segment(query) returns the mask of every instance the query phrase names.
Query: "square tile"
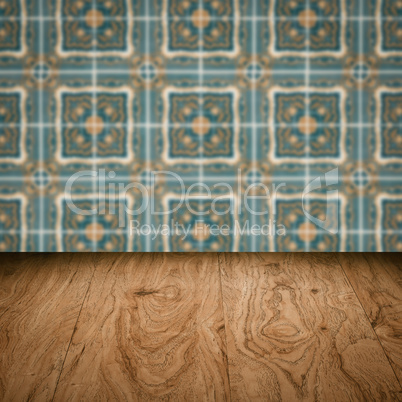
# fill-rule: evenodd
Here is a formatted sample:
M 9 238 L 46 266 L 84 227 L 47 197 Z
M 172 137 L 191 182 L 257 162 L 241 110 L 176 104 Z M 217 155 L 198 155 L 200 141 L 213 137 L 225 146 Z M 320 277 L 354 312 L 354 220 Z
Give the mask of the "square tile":
M 402 15 L 402 4 L 396 0 L 384 0 L 378 3 L 377 13 L 381 16 L 380 41 L 379 47 L 381 53 L 385 54 L 400 53 L 402 50 L 401 37 L 402 39 L 402 23 L 401 19 Z
M 204 0 L 201 5 L 198 0 L 179 1 L 181 0 L 167 0 L 164 4 L 165 8 L 162 14 L 166 16 L 164 23 L 165 45 L 165 56 L 170 57 L 181 55 L 199 57 L 200 51 L 202 57 L 211 56 L 219 54 L 223 56 L 231 57 L 235 56 L 238 50 L 238 21 L 234 18 L 238 9 L 238 2 L 235 0 L 213 1 Z
M 183 91 L 169 90 L 165 93 L 166 107 L 166 120 L 168 125 L 166 139 L 166 159 L 168 164 L 171 160 L 177 161 L 190 158 L 194 159 L 201 156 L 203 160 L 220 159 L 229 163 L 236 158 L 236 146 L 238 134 L 238 95 L 233 87 L 222 90 Z
M 7 196 L 9 197 L 0 196 L 0 227 L 1 231 L 0 238 L 0 251 L 24 251 L 25 247 L 26 226 L 25 225 L 25 206 L 26 206 L 24 197 L 20 196 Z
M 12 89 L 2 89 L 0 96 L 0 142 L 2 145 L 0 149 L 0 161 L 14 160 L 15 161 L 24 161 L 26 154 L 25 146 L 26 118 L 25 112 L 26 108 L 26 91 L 22 88 L 15 87 Z
M 380 243 L 379 247 L 382 251 L 393 252 L 402 251 L 402 199 L 397 197 L 384 197 L 379 198 L 380 208 L 382 212 L 380 219 L 380 227 L 381 233 L 378 237 Z
M 377 129 L 379 145 L 379 149 L 378 156 L 381 161 L 388 160 L 394 160 L 402 162 L 402 89 L 382 88 L 377 91 L 377 119 Z
M 60 159 L 65 162 L 72 158 L 81 158 L 86 159 L 94 157 L 101 158 L 110 158 L 117 157 L 121 159 L 130 159 L 131 146 L 130 135 L 132 131 L 132 106 L 131 91 L 119 91 L 98 88 L 94 91 L 80 88 L 79 90 L 63 89 L 58 92 L 58 112 L 56 120 L 60 130 Z
M 305 89 L 275 89 L 270 92 L 269 97 L 271 105 L 271 113 L 269 123 L 271 127 L 272 160 L 278 160 L 285 158 L 297 158 L 304 157 L 308 153 L 310 158 L 325 158 L 342 159 L 342 153 L 344 134 L 344 129 L 341 124 L 345 122 L 345 101 L 342 89 L 321 90 Z
M 179 199 L 170 198 L 166 200 L 168 210 L 172 211 L 169 218 L 188 230 L 187 236 L 179 231 L 168 238 L 168 249 L 171 251 L 190 251 L 194 250 L 206 252 L 221 251 L 231 251 L 234 246 L 234 237 L 230 232 L 234 226 L 234 221 L 232 216 L 226 212 L 230 209 L 231 200 L 220 200 L 215 202 L 212 213 L 210 212 L 212 208 L 212 202 L 194 197 L 190 200 L 182 207 Z
M 77 210 L 77 213 L 68 205 L 66 200 L 61 199 L 59 207 L 60 221 L 58 230 L 62 233 L 59 245 L 60 250 L 71 252 L 96 251 L 129 251 L 129 239 L 127 233 L 127 222 L 121 225 L 119 221 L 119 214 L 109 212 L 110 208 L 110 204 L 105 202 L 104 209 L 105 213 L 99 213 L 96 215 L 86 214 L 98 205 L 96 199 L 85 198 L 74 201 L 74 206 Z
M 58 22 L 59 44 L 60 54 L 63 58 L 73 54 L 81 54 L 91 51 L 96 51 L 98 55 L 114 54 L 119 55 L 126 55 L 132 51 L 131 46 L 131 41 L 132 19 L 124 17 L 131 14 L 130 1 L 126 0 L 110 1 L 100 1 L 84 0 L 77 1 L 71 0 L 64 0 L 57 3 L 59 7 L 56 15 L 61 19 Z
M 306 204 L 296 196 L 289 199 L 278 199 L 276 202 L 276 220 L 286 227 L 286 236 L 275 236 L 275 251 L 341 251 L 342 247 L 342 228 L 337 225 L 342 225 L 341 206 L 341 199 L 326 200 L 321 198 L 312 199 Z
M 0 3 L 0 57 L 5 56 L 13 56 L 15 57 L 24 55 L 26 48 L 26 39 L 25 35 L 26 27 L 26 21 L 23 17 L 26 15 L 25 0 L 7 1 L 5 0 Z
M 303 0 L 273 0 L 271 7 L 271 15 L 275 17 L 271 32 L 272 37 L 271 50 L 272 55 L 279 55 L 283 54 L 298 55 L 308 52 L 315 54 L 322 54 L 326 53 L 335 57 L 340 56 L 344 53 L 345 47 L 345 2 L 341 0 L 325 1 L 310 1 L 309 3 Z

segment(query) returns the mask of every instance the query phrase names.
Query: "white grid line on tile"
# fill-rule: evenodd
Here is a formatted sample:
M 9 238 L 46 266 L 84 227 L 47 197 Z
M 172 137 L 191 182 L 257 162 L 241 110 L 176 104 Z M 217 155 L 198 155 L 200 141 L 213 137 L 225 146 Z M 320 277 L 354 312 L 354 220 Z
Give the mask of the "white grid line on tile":
M 402 177 L 396 175 L 402 172 L 402 164 L 391 163 L 394 166 L 398 166 L 395 170 L 395 176 L 389 173 L 380 173 L 373 175 L 367 174 L 367 177 L 373 180 L 398 181 L 402 184 Z M 304 178 L 291 173 L 287 174 L 274 173 L 270 176 L 265 175 L 261 175 L 258 182 L 268 181 L 273 179 L 277 180 L 284 179 L 304 182 Z M 34 182 L 38 180 L 33 175 L 29 176 L 20 176 L 0 171 L 0 183 L 11 181 L 21 182 L 30 181 Z M 239 177 L 245 180 L 249 180 L 250 176 L 232 173 L 222 173 L 215 176 L 208 176 L 204 175 L 203 179 L 207 181 L 232 180 L 237 180 Z M 177 167 L 181 165 L 187 165 L 191 164 L 191 159 L 186 163 L 180 163 L 176 165 L 168 166 L 164 166 L 180 176 L 185 181 L 190 179 L 195 180 L 199 179 L 199 176 L 194 176 L 190 174 L 177 171 Z M 107 171 L 114 171 L 115 167 L 127 166 L 118 162 L 105 160 L 99 161 L 98 159 L 99 167 L 97 164 L 95 171 L 108 167 Z M 128 175 L 120 175 L 122 176 L 107 177 L 107 182 L 115 182 L 119 180 L 131 180 L 144 181 L 144 176 Z M 54 175 L 48 174 L 47 177 L 53 181 L 65 181 L 72 177 L 76 171 L 71 173 L 71 175 L 65 174 Z M 313 159 L 309 167 L 319 169 L 324 165 L 337 166 L 337 164 L 330 161 L 316 163 Z M 92 160 L 86 164 L 84 157 L 82 162 L 74 161 L 78 168 L 87 170 L 87 165 L 92 165 Z M 348 176 L 340 177 L 339 181 L 354 181 L 353 173 L 348 180 Z M 276 164 L 268 163 L 265 165 L 274 168 L 280 168 L 281 164 Z M 86 179 L 84 175 L 77 183 L 88 181 L 92 182 L 92 179 Z M 154 169 L 149 172 L 157 173 L 160 177 L 160 169 Z M 177 181 L 169 176 L 166 181 Z M 316 172 L 317 175 L 324 174 L 323 172 Z M 300 158 L 300 164 L 303 164 L 303 159 Z M 18 170 L 19 166 L 14 166 Z
M 362 19 L 359 19 L 359 41 L 358 58 L 360 63 L 359 73 L 360 71 L 360 79 L 358 82 L 359 97 L 358 100 L 358 119 L 360 124 L 364 123 L 363 122 L 363 93 L 362 72 L 361 66 L 364 61 L 364 45 L 363 41 L 364 29 L 364 24 Z M 358 160 L 360 171 L 359 176 L 360 182 L 362 181 L 363 157 L 363 148 L 364 144 L 363 137 L 364 132 L 362 127 L 360 125 L 359 129 L 358 140 Z M 358 224 L 360 231 L 364 229 L 364 195 L 363 188 L 359 187 L 359 201 Z M 359 251 L 364 251 L 364 239 L 362 235 L 359 235 Z M 359 7 L 360 15 L 363 15 L 363 9 L 364 11 L 363 2 L 365 0 L 359 0 Z
M 309 22 L 310 0 L 306 0 L 305 25 L 306 23 L 306 47 L 305 70 L 305 87 L 310 89 L 310 31 Z M 309 167 L 310 159 L 310 136 L 306 135 L 307 139 L 305 151 L 305 157 L 307 161 L 305 168 L 305 187 L 310 183 L 310 171 Z M 307 123 L 305 128 L 308 132 L 310 125 L 309 121 L 310 111 L 310 96 L 309 91 L 306 91 L 305 96 L 305 115 L 307 119 Z M 310 251 L 310 242 L 309 238 L 308 233 L 305 233 L 307 240 L 305 243 L 305 251 L 308 252 Z M 305 231 L 308 231 L 308 224 L 309 222 L 307 217 L 305 217 Z M 306 207 L 309 211 L 309 199 L 307 196 L 306 203 Z
M 145 60 L 147 64 L 147 70 L 145 87 L 146 103 L 145 107 L 146 111 L 146 124 L 145 122 L 146 136 L 145 140 L 146 154 L 146 173 L 148 179 L 148 170 L 150 169 L 151 159 L 151 140 L 151 130 L 150 126 L 151 120 L 151 94 L 150 77 L 151 71 L 149 70 L 151 61 L 150 54 L 151 49 L 150 46 L 151 26 L 149 18 L 149 1 L 146 1 L 145 8 L 146 17 L 145 24 Z M 147 252 L 153 251 L 152 250 L 150 238 L 146 240 L 145 248 Z M 151 213 L 149 208 L 147 208 L 146 215 L 146 221 L 151 223 Z
M 402 235 L 402 230 L 397 229 L 397 230 L 384 229 L 374 230 L 366 229 L 362 232 L 357 229 L 346 229 L 339 233 L 341 236 L 348 235 L 376 235 L 381 234 L 396 235 L 394 234 Z M 86 235 L 88 232 L 84 230 L 61 230 L 61 231 L 50 229 L 44 229 L 43 234 L 54 235 L 60 234 L 65 235 L 78 235 L 76 234 Z M 22 231 L 22 230 L 13 229 L 9 231 L 0 230 L 0 234 L 10 235 L 11 234 L 32 234 L 36 235 L 41 233 L 40 231 L 32 229 Z M 116 230 L 104 229 L 102 230 L 102 234 L 110 235 L 115 234 L 125 234 L 129 237 L 139 236 L 137 234 L 132 236 L 127 234 L 127 229 L 121 228 Z M 317 228 L 317 230 L 307 231 L 308 234 L 326 234 L 330 236 L 335 236 L 327 231 Z M 286 234 L 292 234 L 299 235 L 300 230 L 286 230 Z M 253 231 L 245 229 L 245 234 L 252 235 L 259 237 L 259 235 L 253 234 Z M 229 229 L 227 233 L 233 234 L 235 231 Z M 140 236 L 146 237 L 150 235 L 140 235 Z M 137 217 L 133 214 L 133 218 Z
M 198 17 L 198 25 L 199 23 L 198 32 L 198 71 L 198 84 L 201 89 L 203 87 L 204 67 L 202 53 L 203 55 L 203 36 L 204 32 L 203 21 L 203 17 L 202 12 L 199 12 Z M 203 181 L 203 163 L 202 163 L 204 155 L 204 142 L 203 135 L 199 135 L 199 158 L 201 162 L 199 168 L 199 177 L 198 179 L 201 184 Z M 201 119 L 201 124 L 199 130 L 203 131 L 203 117 L 204 113 L 203 108 L 203 93 L 204 92 L 200 91 L 199 96 L 199 107 L 198 114 Z M 200 237 L 198 241 L 198 246 L 202 251 L 203 247 L 202 237 Z M 199 0 L 198 5 L 199 11 L 203 10 L 203 0 Z M 201 201 L 200 202 L 200 208 L 202 208 Z
M 285 22 L 289 21 L 298 22 L 301 20 L 296 16 L 265 16 L 261 15 L 255 16 L 239 15 L 238 17 L 224 16 L 220 17 L 212 16 L 208 16 L 208 21 L 224 21 L 265 22 Z M 357 22 L 361 20 L 364 22 L 372 22 L 383 21 L 387 22 L 402 21 L 402 16 L 378 16 L 374 15 L 354 16 L 348 15 L 339 17 L 337 16 L 315 16 L 314 21 L 334 22 L 338 21 Z M 86 16 L 68 16 L 64 17 L 60 15 L 44 15 L 43 17 L 39 16 L 1 16 L 0 21 L 20 21 L 37 22 L 42 21 L 49 22 L 64 22 L 87 21 Z M 126 16 L 103 16 L 104 21 L 120 22 L 123 21 L 136 21 L 140 22 L 153 21 L 161 22 L 164 21 L 184 21 L 193 22 L 192 16 L 174 16 L 170 17 L 164 16 L 133 16 L 132 17 Z M 200 19 L 202 22 L 205 18 L 201 17 Z M 306 17 L 308 22 L 311 18 Z
M 145 128 L 149 127 L 154 129 L 173 128 L 194 128 L 193 124 L 189 123 L 136 123 L 134 122 L 130 124 L 124 123 L 105 123 L 99 124 L 95 123 L 90 126 L 95 128 L 102 127 L 106 129 L 129 128 Z M 228 128 L 232 127 L 247 128 L 251 128 L 255 127 L 260 128 L 299 128 L 299 123 L 269 123 L 245 122 L 243 123 L 210 123 L 208 127 L 213 128 Z M 355 129 L 364 128 L 402 128 L 402 123 L 346 123 L 317 123 L 316 128 L 351 128 Z M 17 127 L 28 128 L 71 128 L 85 128 L 88 126 L 84 123 L 63 123 L 59 124 L 53 123 L 38 123 L 0 123 L 0 128 L 13 128 Z
M 346 69 L 341 67 L 337 69 L 330 68 L 326 69 L 324 68 L 320 69 L 312 68 L 309 70 L 311 75 L 325 76 L 327 78 L 331 75 L 339 76 L 352 75 L 355 73 L 353 69 Z M 131 75 L 139 75 L 144 72 L 139 69 L 125 68 L 118 68 L 114 69 L 106 68 L 98 68 L 97 73 L 99 76 L 106 75 L 119 75 L 123 74 L 127 76 L 122 78 L 130 78 Z M 164 69 L 156 69 L 153 71 L 157 74 L 175 77 L 177 76 L 192 75 L 198 77 L 199 71 L 191 68 L 168 68 Z M 298 76 L 300 77 L 305 75 L 305 71 L 301 70 L 280 68 L 278 69 L 261 69 L 261 74 L 265 74 L 271 76 Z M 235 68 L 231 69 L 205 69 L 201 72 L 205 76 L 220 76 L 237 75 L 241 74 L 245 75 L 249 72 L 244 69 L 239 69 Z M 49 74 L 61 76 L 78 76 L 83 77 L 91 75 L 90 70 L 61 68 L 60 70 L 48 69 Z M 0 69 L 0 77 L 13 75 L 19 78 L 23 75 L 34 74 L 34 69 Z M 395 76 L 402 77 L 402 69 L 369 69 L 368 73 L 378 74 L 378 76 Z M 87 56 L 81 57 L 84 59 L 89 59 L 95 56 L 100 58 L 104 57 L 101 53 L 97 53 L 88 51 Z M 310 52 L 310 59 L 320 58 L 320 55 L 315 55 Z M 302 62 L 306 57 L 302 55 L 294 57 Z M 278 57 L 273 60 L 281 60 L 281 57 Z M 194 56 L 194 60 L 198 60 L 199 57 Z M 310 91 L 314 91 L 315 87 L 311 87 Z M 270 89 L 265 89 L 262 91 L 267 91 Z
M 276 183 L 283 181 L 295 182 L 304 184 L 305 180 L 303 177 L 281 175 L 275 176 L 275 174 L 271 176 L 261 176 L 258 182 L 263 183 L 269 182 Z M 239 179 L 245 182 L 249 180 L 249 176 L 237 175 L 229 175 L 210 176 L 204 175 L 203 179 L 205 184 L 209 182 L 220 182 L 224 180 L 235 182 Z M 0 176 L 0 184 L 4 182 L 16 182 L 20 183 L 29 182 L 34 182 L 37 180 L 32 176 L 18 176 L 8 175 L 6 176 Z M 394 182 L 399 182 L 402 186 L 402 178 L 399 176 L 385 175 L 380 173 L 380 174 L 373 176 L 368 175 L 367 177 L 375 181 Z M 144 178 L 141 176 L 126 176 L 122 175 L 111 179 L 108 178 L 108 183 L 115 183 L 121 181 L 132 181 L 143 182 Z M 48 177 L 51 181 L 58 182 L 65 182 L 73 175 L 59 175 L 55 176 L 49 175 Z M 182 178 L 185 183 L 188 181 L 198 181 L 199 176 L 183 175 Z M 351 183 L 355 182 L 354 176 L 339 178 L 339 182 Z M 93 183 L 93 179 L 85 178 L 84 177 L 77 181 L 78 184 Z M 167 183 L 174 182 L 178 182 L 174 179 L 168 179 Z M 110 167 L 110 171 L 114 170 Z M 321 173 L 317 173 L 318 176 Z
M 97 129 L 96 121 L 97 111 L 97 58 L 92 56 L 92 122 L 92 129 L 94 132 L 92 135 L 92 169 L 96 171 L 97 163 L 97 136 L 95 133 Z M 97 21 L 96 14 L 97 13 L 93 12 L 92 17 L 92 49 L 96 54 L 97 50 L 97 43 L 96 39 L 97 33 Z M 94 213 L 92 221 L 92 237 L 93 235 L 92 244 L 92 251 L 97 252 L 97 215 Z M 97 178 L 93 175 L 92 186 L 92 192 L 96 194 L 97 184 Z M 96 0 L 92 0 L 92 11 L 96 10 Z M 92 208 L 96 208 L 96 202 L 94 200 Z
M 257 55 L 257 42 L 258 38 L 257 33 L 257 0 L 253 0 L 252 5 L 253 5 L 253 9 L 252 13 L 253 17 L 252 24 L 252 34 L 251 32 L 252 40 L 252 60 L 253 64 L 252 75 L 251 87 L 252 91 L 252 119 L 253 123 L 252 130 L 252 140 L 251 138 L 252 146 L 252 166 L 253 170 L 252 179 L 254 184 L 256 180 L 256 164 L 258 159 L 257 156 L 258 143 L 257 142 L 258 133 L 257 132 L 258 130 L 255 124 L 257 120 L 257 92 L 256 77 L 257 69 L 256 71 Z M 251 251 L 253 252 L 257 251 L 256 239 L 253 236 L 251 243 Z M 252 225 L 256 224 L 256 217 L 254 214 L 252 217 Z M 256 202 L 254 199 L 252 202 L 254 211 L 255 210 Z
M 39 98 L 38 102 L 39 116 L 39 139 L 38 143 L 39 147 L 39 165 L 40 169 L 44 169 L 44 128 L 42 124 L 44 120 L 44 115 L 43 82 L 42 80 L 43 76 L 44 48 L 44 42 L 45 38 L 43 26 L 44 24 L 42 20 L 40 20 L 39 27 L 39 61 L 40 65 L 39 72 Z M 39 221 L 39 252 L 45 251 L 44 244 L 44 237 L 41 233 L 44 227 L 45 214 L 44 201 L 44 190 L 41 186 L 40 190 Z M 39 0 L 39 13 L 41 17 L 43 14 L 43 4 L 44 0 Z
M 253 65 L 252 96 L 252 126 L 253 124 L 252 133 L 252 155 L 253 177 L 253 184 L 257 182 L 256 174 L 257 172 L 257 163 L 258 143 L 259 135 L 258 137 L 257 116 L 257 91 L 258 89 L 256 76 L 257 72 L 258 51 L 257 49 L 258 37 L 258 33 L 257 29 L 258 25 L 258 13 L 257 0 L 253 0 L 253 4 L 252 37 L 252 44 L 253 48 L 252 51 L 253 61 Z M 257 251 L 257 243 L 255 237 L 253 237 L 251 242 L 252 250 L 250 251 Z M 252 220 L 253 225 L 257 223 L 257 216 L 253 215 Z M 253 209 L 255 210 L 256 204 L 256 200 L 253 200 Z

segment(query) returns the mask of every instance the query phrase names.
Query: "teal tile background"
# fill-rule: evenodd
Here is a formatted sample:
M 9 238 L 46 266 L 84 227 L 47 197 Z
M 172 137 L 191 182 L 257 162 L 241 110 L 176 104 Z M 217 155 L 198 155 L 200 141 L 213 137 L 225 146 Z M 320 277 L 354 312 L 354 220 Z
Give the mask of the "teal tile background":
M 2 0 L 0 7 L 0 251 L 402 251 L 402 2 L 397 0 Z M 106 170 L 106 187 L 139 183 L 128 192 L 126 203 L 133 209 L 140 208 L 143 198 L 139 184 L 149 188 L 149 173 L 168 171 L 180 176 L 187 189 L 199 180 L 210 187 L 214 196 L 232 196 L 228 191 L 213 186 L 223 181 L 233 188 L 235 204 L 251 183 L 264 183 L 269 189 L 284 182 L 274 202 L 256 198 L 252 204 L 266 215 L 253 215 L 242 205 L 232 214 L 215 217 L 212 212 L 205 215 L 206 223 L 228 223 L 232 232 L 226 237 L 190 236 L 185 242 L 172 237 L 130 234 L 130 219 L 145 225 L 159 225 L 173 220 L 194 225 L 195 220 L 184 210 L 162 216 L 148 209 L 133 217 L 123 213 L 124 227 L 120 228 L 117 215 L 98 213 L 92 216 L 73 215 L 65 203 L 65 185 L 76 172 L 102 169 Z M 338 168 L 339 184 L 314 190 L 307 201 L 312 215 L 338 221 L 338 233 L 330 233 L 307 218 L 302 209 L 302 195 L 306 185 L 319 176 L 324 184 L 326 173 Z M 76 204 L 100 207 L 98 179 L 87 175 L 76 181 L 71 192 Z M 180 195 L 181 188 L 173 176 L 158 178 L 154 193 L 154 207 L 161 213 Z M 284 224 L 287 236 L 254 234 L 250 228 L 241 234 L 234 232 L 234 224 L 272 224 Z M 202 199 L 201 191 L 193 191 L 191 201 L 208 211 L 208 202 Z M 336 200 L 326 196 L 331 189 L 339 192 Z

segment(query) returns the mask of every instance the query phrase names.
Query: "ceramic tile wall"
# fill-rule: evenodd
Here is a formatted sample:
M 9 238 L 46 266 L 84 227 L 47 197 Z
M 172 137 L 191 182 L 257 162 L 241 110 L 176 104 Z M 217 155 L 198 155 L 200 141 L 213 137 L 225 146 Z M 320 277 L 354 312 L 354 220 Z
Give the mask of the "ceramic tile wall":
M 402 0 L 0 0 L 0 250 L 5 251 L 192 251 L 402 251 Z M 178 224 L 191 228 L 186 237 L 181 233 L 146 232 L 160 226 Z M 227 225 L 229 234 L 214 235 L 198 228 Z M 128 212 L 143 208 L 151 187 L 152 204 L 136 215 Z M 96 210 L 95 214 L 76 213 L 69 206 L 69 200 L 82 211 Z M 180 204 L 182 187 L 190 191 L 186 203 Z M 248 205 L 243 199 L 246 192 L 255 196 Z M 252 225 L 267 225 L 261 235 Z M 207 185 L 216 199 L 204 196 Z M 71 192 L 65 188 L 73 177 Z M 159 172 L 153 184 L 151 172 Z M 246 190 L 253 183 L 259 184 L 253 190 Z M 200 181 L 206 186 L 191 186 Z

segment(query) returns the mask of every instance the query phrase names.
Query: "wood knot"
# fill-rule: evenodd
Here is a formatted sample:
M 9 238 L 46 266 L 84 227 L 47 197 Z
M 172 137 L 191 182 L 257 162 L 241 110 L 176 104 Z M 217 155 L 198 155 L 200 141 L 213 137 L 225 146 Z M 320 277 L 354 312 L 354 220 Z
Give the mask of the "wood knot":
M 136 296 L 141 296 L 139 297 L 150 295 L 154 293 L 155 293 L 155 291 L 151 291 L 141 290 L 140 291 L 134 292 L 135 297 Z
M 267 263 L 269 264 L 265 264 L 265 272 L 271 273 L 273 275 L 278 275 L 281 271 L 281 264 L 277 263 Z
M 317 289 L 313 289 L 310 291 L 314 294 L 316 294 L 320 291 Z

